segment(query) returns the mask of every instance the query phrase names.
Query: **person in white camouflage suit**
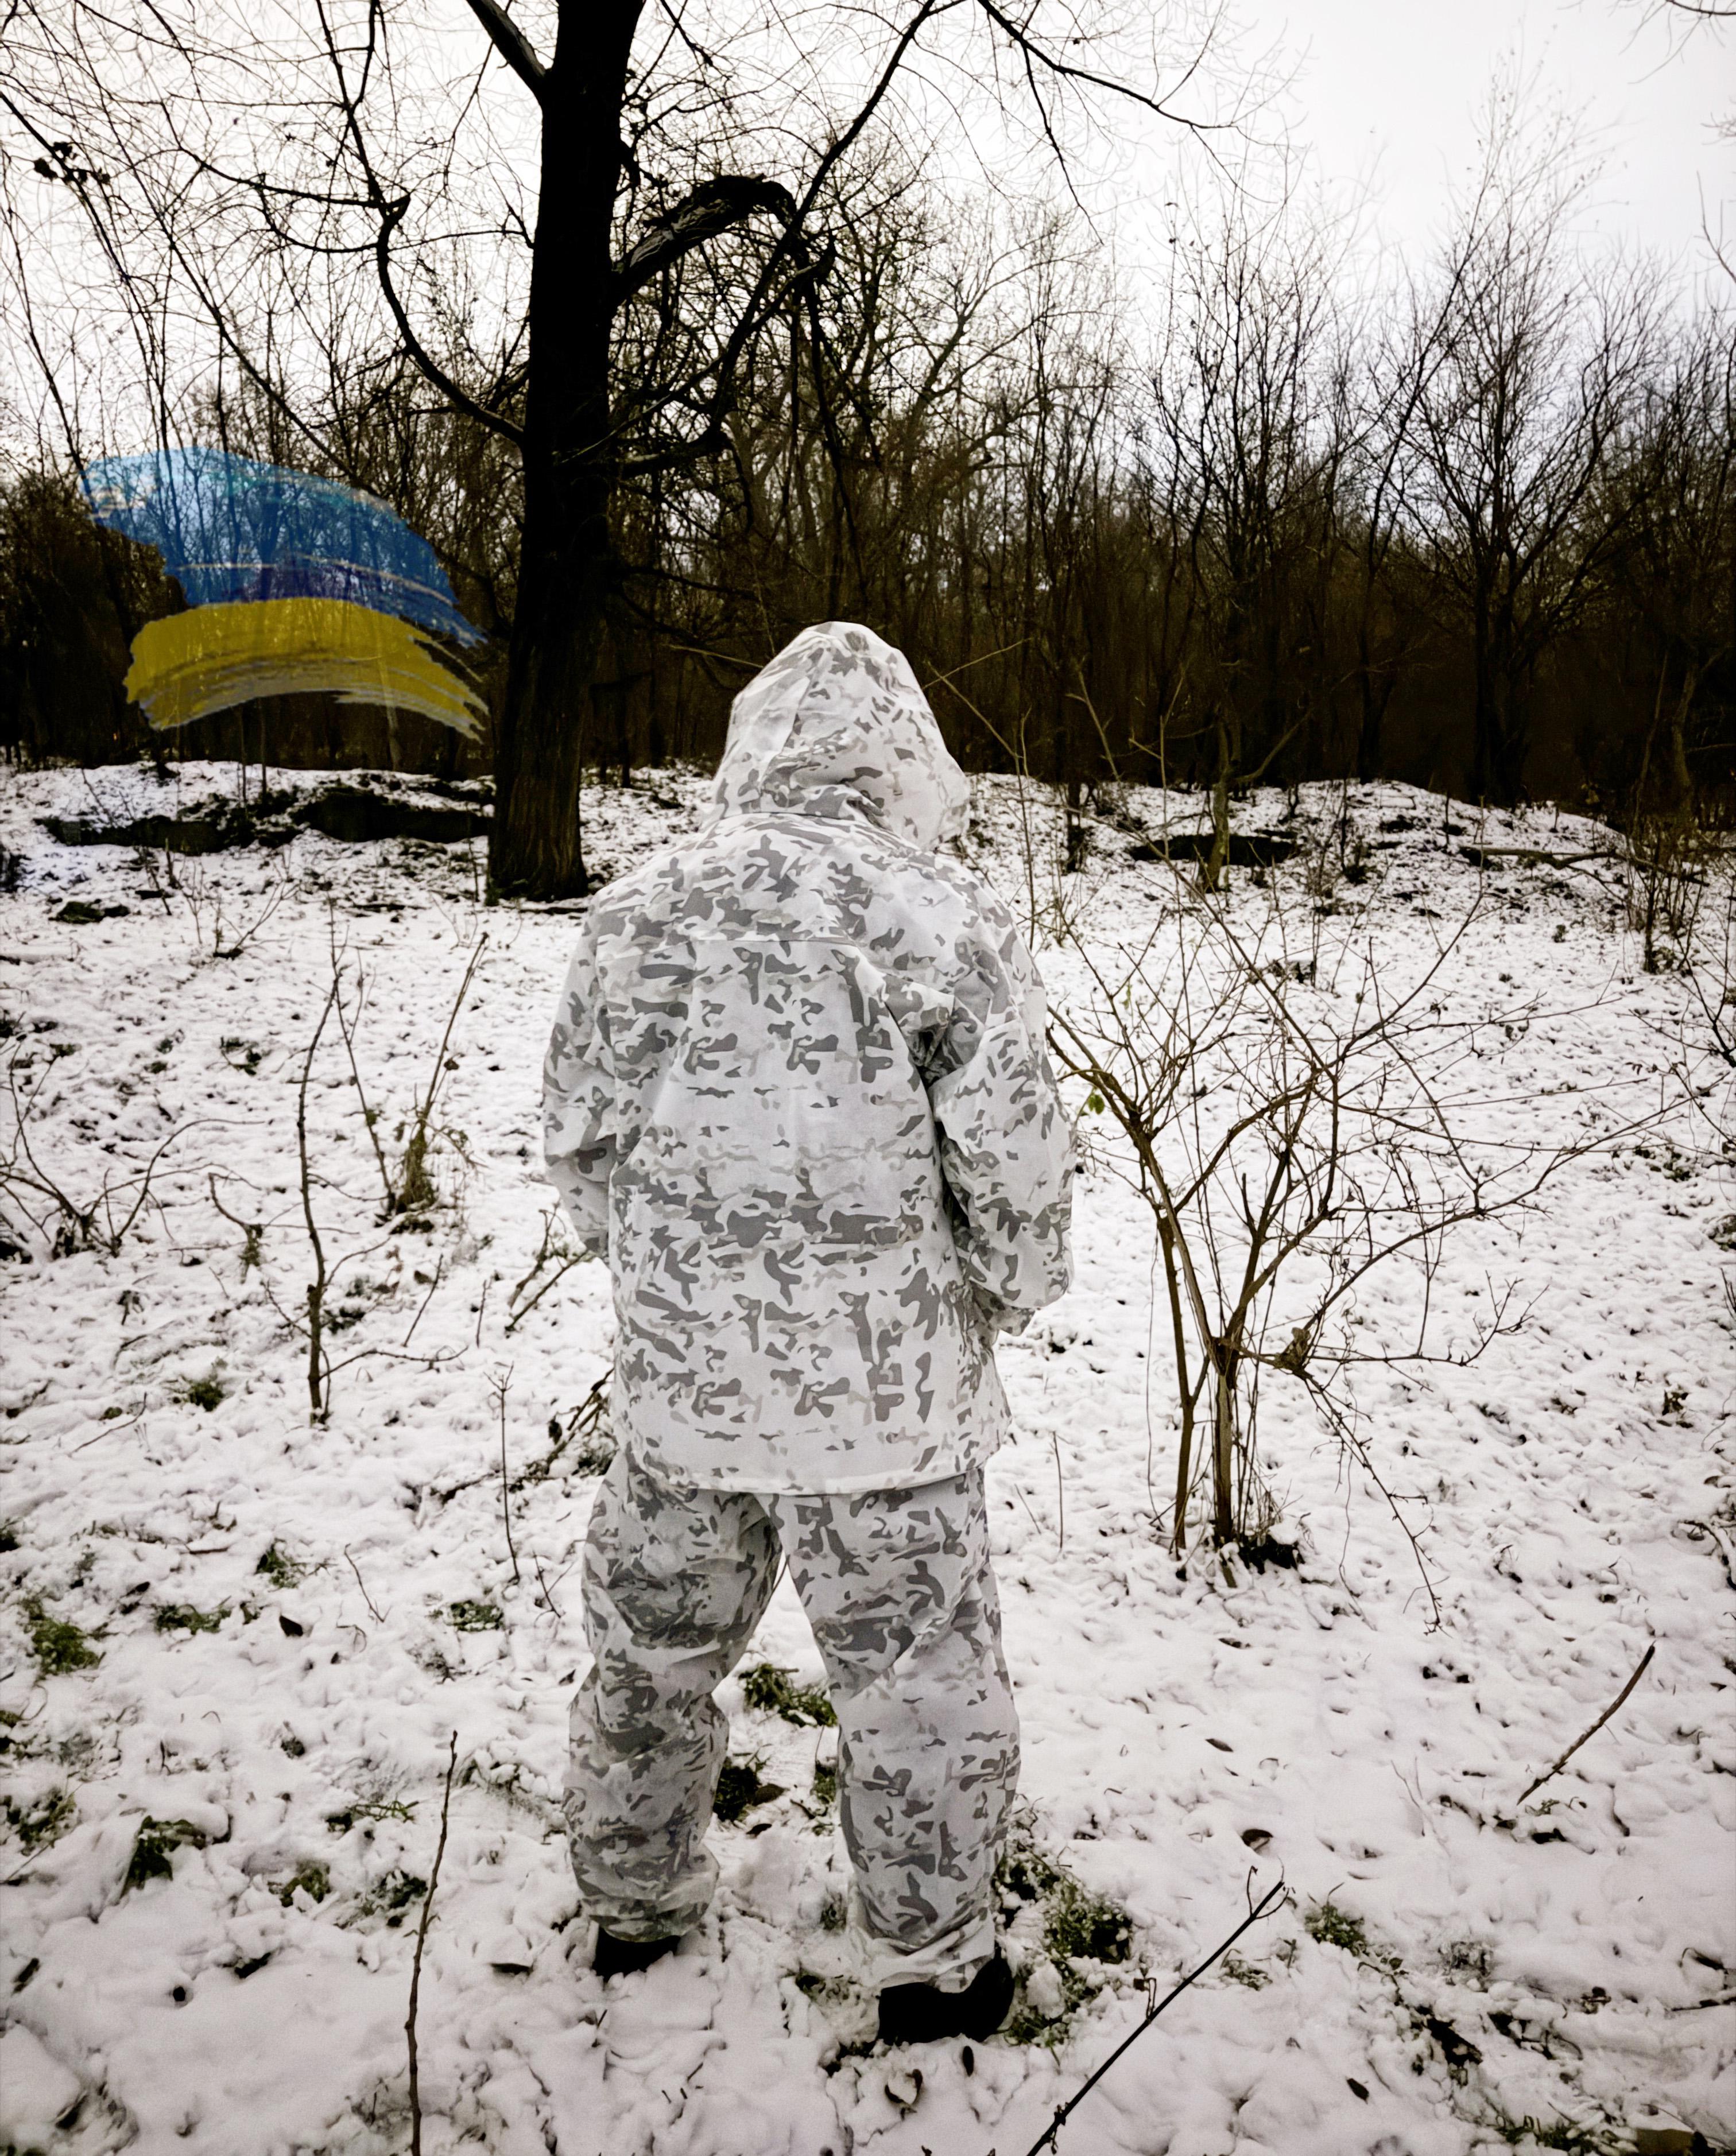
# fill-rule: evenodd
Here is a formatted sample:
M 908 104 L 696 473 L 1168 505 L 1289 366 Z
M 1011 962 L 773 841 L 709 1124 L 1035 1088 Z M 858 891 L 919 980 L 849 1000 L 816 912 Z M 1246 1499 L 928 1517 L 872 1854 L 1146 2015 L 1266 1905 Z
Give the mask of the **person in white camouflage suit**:
M 573 1863 L 604 1975 L 646 1966 L 702 1919 L 717 1876 L 704 1844 L 728 1731 L 711 1695 L 744 1652 L 786 1558 L 824 1660 L 840 1726 L 838 1801 L 853 1880 L 850 1923 L 888 2041 L 990 2031 L 1005 2016 L 1013 1983 L 994 1940 L 992 1881 L 1018 1770 L 1018 1735 L 990 1559 L 982 1476 L 1009 1419 L 992 1348 L 1068 1286 L 1071 1137 L 1045 1052 L 1045 1004 L 1034 963 L 1006 908 L 942 845 L 965 828 L 969 793 L 905 657 L 862 626 L 828 622 L 799 634 L 736 699 L 711 808 L 699 832 L 604 887 L 590 907 L 562 993 L 544 1077 L 547 1163 L 588 1249 L 609 1260 L 619 1334 L 611 1411 L 620 1447 L 596 1497 L 583 1567 L 586 1625 L 595 1661 L 574 1700 L 566 1804 Z

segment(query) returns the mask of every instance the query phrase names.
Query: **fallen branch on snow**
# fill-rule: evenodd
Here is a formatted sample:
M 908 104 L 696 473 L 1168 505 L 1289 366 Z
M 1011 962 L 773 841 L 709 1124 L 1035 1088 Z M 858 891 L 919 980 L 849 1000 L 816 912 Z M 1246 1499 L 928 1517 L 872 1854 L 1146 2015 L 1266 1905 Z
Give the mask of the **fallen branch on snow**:
M 1612 1717 L 1634 1691 L 1655 1656 L 1656 1642 L 1649 1645 L 1636 1669 L 1611 1704 L 1560 1756 L 1548 1770 L 1533 1780 L 1517 1802 L 1522 1806 L 1533 1793 L 1559 1773 L 1574 1754 Z
M 1287 1898 L 1287 1887 L 1282 1877 L 1252 1908 L 1248 1917 L 1194 1969 L 1181 1979 L 1163 1999 L 1150 2007 L 1139 2023 L 1066 2104 L 1057 2107 L 1051 2123 L 1026 2153 L 1026 2156 L 1040 2156 L 1040 2151 L 1056 2148 L 1059 2131 L 1068 2118 L 1127 2049 L 1138 2040 L 1177 1997 L 1210 1969 L 1255 1923 L 1261 1919 L 1273 1906 Z
M 451 1734 L 448 1767 L 444 1780 L 439 1839 L 417 1933 L 406 2025 L 411 2122 L 411 2156 L 421 2156 L 422 2146 L 417 2023 L 420 1977 L 426 1941 L 448 1834 L 450 1794 L 456 1759 L 456 1731 Z

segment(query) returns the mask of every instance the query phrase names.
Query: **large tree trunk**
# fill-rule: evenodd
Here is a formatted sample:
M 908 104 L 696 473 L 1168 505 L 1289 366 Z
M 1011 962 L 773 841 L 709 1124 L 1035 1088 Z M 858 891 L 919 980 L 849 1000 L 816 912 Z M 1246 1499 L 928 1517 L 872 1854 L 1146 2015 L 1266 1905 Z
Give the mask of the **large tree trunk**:
M 1500 723 L 1492 670 L 1481 630 L 1477 634 L 1473 658 L 1473 750 L 1470 792 L 1473 799 L 1487 802 L 1493 798 L 1496 792 L 1495 772 L 1498 757 Z
M 1384 777 L 1384 724 L 1394 684 L 1395 668 L 1387 664 L 1377 673 L 1373 654 L 1373 634 L 1369 619 L 1370 603 L 1367 593 L 1357 633 L 1357 670 L 1360 710 L 1357 749 L 1357 775 L 1361 783 L 1370 783 Z
M 496 891 L 546 900 L 583 893 L 588 886 L 580 842 L 579 784 L 591 690 L 617 568 L 608 522 L 614 476 L 609 408 L 609 350 L 614 300 L 611 225 L 620 163 L 620 116 L 639 0 L 562 0 L 555 54 L 544 84 L 541 187 L 527 322 L 530 368 L 524 453 L 525 523 L 506 696 L 496 755 L 496 802 L 490 844 L 490 878 Z
M 1475 793 L 1479 799 L 1503 807 L 1514 807 L 1523 797 L 1523 769 L 1528 755 L 1528 665 L 1518 636 L 1509 600 L 1502 593 L 1478 626 L 1477 639 L 1477 762 Z
M 1502 806 L 1514 807 L 1524 798 L 1524 771 L 1528 757 L 1529 739 L 1528 682 L 1521 669 L 1511 669 L 1503 684 L 1503 710 L 1494 798 Z
M 588 515 L 578 488 L 553 472 L 538 473 L 527 458 L 526 480 L 526 515 L 506 690 L 495 760 L 496 796 L 490 849 L 490 880 L 496 891 L 543 900 L 583 894 L 588 886 L 581 849 L 580 778 L 593 680 L 602 639 L 608 583 L 612 572 L 603 514 Z M 603 526 L 600 541 L 587 526 Z
M 1481 567 L 1472 596 L 1473 735 L 1471 792 L 1472 798 L 1487 803 L 1502 801 L 1502 773 L 1505 752 L 1505 714 L 1503 706 L 1501 656 L 1497 649 L 1497 606 L 1489 572 Z

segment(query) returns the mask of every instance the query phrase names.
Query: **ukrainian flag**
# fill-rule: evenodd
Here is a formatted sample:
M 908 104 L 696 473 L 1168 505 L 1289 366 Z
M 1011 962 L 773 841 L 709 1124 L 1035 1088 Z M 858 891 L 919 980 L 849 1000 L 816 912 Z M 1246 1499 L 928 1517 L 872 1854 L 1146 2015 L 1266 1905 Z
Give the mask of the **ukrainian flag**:
M 443 644 L 475 645 L 480 634 L 458 613 L 449 584 L 430 547 L 373 495 L 303 473 L 203 448 L 180 448 L 95 462 L 84 473 L 86 495 L 98 521 L 158 550 L 188 600 L 187 612 L 148 624 L 134 640 L 126 689 L 157 728 L 174 727 L 255 697 L 315 690 L 357 704 L 428 716 L 473 737 L 485 714 L 474 685 L 451 665 Z

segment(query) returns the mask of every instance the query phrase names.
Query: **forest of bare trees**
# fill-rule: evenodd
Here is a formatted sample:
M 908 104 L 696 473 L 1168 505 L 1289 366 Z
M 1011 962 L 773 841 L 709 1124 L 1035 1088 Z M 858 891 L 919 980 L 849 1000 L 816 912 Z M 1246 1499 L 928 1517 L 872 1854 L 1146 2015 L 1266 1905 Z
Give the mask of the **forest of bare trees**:
M 1204 788 L 1225 830 L 1230 798 L 1252 783 L 1393 776 L 1490 803 L 1557 797 L 1619 817 L 1726 817 L 1736 805 L 1736 316 L 1713 282 L 1584 244 L 1584 168 L 1511 90 L 1491 99 L 1481 173 L 1452 204 L 1428 257 L 1348 266 L 1344 220 L 1269 158 L 1231 168 L 1215 150 L 1169 210 L 1168 278 L 1129 294 L 1074 209 L 980 208 L 936 189 L 881 102 L 907 45 L 874 54 L 845 125 L 816 136 L 801 189 L 727 172 L 764 151 L 706 52 L 660 54 L 684 91 L 712 85 L 702 125 L 675 121 L 621 49 L 622 162 L 588 181 L 603 314 L 586 329 L 573 311 L 573 262 L 535 372 L 539 249 L 514 303 L 451 271 L 363 124 L 392 11 L 370 8 L 357 47 L 326 23 L 324 87 L 281 177 L 220 171 L 171 95 L 116 95 L 110 55 L 65 40 L 7 100 L 12 121 L 44 146 L 31 170 L 126 268 L 129 316 L 158 427 L 369 488 L 431 539 L 487 644 L 479 664 L 495 724 L 485 744 L 290 699 L 197 723 L 175 750 L 302 765 L 397 759 L 453 774 L 493 768 L 508 794 L 526 757 L 550 785 L 716 753 L 733 690 L 800 624 L 860 618 L 907 649 L 961 757 L 1086 791 L 1130 778 Z M 55 393 L 59 438 L 15 436 L 0 498 L 0 732 L 13 757 L 131 758 L 148 733 L 121 686 L 131 634 L 179 600 L 151 561 L 94 527 L 80 506 L 76 456 L 126 446 Z M 577 63 L 543 64 L 498 10 L 471 0 L 524 94 L 542 104 L 544 150 Z M 254 251 L 245 290 L 163 176 L 179 160 Z M 1025 65 L 1039 114 L 1078 88 L 1061 61 L 989 8 L 988 32 Z M 19 225 L 24 165 L 12 144 L 8 176 L 13 307 L 54 375 Z M 536 834 L 518 887 L 547 894 L 584 884 L 578 828 Z M 175 306 L 190 292 L 205 311 L 211 364 L 175 374 Z M 371 331 L 341 304 L 362 273 L 388 302 Z M 76 144 L 52 136 L 46 85 L 84 126 Z M 1194 123 L 1107 77 L 1087 90 Z M 583 331 L 607 388 L 568 378 Z M 566 417 L 538 420 L 537 382 L 560 378 Z M 890 24 L 914 38 L 934 9 Z

